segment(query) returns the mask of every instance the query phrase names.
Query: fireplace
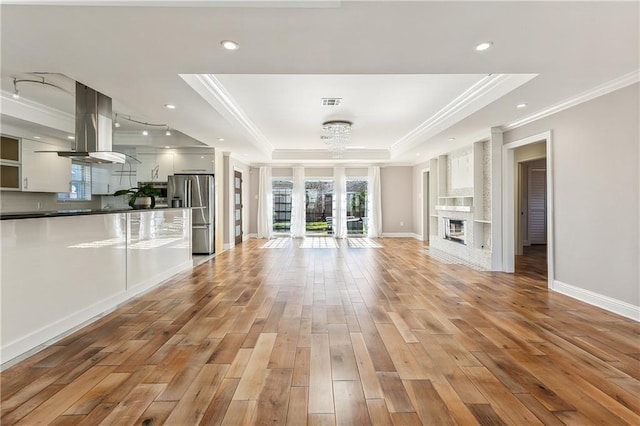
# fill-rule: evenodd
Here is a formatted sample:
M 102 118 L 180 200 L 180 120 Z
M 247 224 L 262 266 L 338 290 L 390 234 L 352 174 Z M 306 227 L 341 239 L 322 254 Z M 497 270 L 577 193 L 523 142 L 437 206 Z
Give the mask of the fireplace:
M 465 239 L 465 221 L 463 220 L 447 218 L 444 218 L 444 238 L 448 240 L 462 244 L 466 244 Z

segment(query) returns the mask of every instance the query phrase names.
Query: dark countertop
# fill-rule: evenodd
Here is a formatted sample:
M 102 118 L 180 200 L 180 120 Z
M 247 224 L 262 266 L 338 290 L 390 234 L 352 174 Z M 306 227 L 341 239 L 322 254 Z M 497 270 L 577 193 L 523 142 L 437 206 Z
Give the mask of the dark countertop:
M 114 213 L 127 213 L 153 211 L 158 211 L 189 208 L 190 207 L 181 207 L 177 208 L 167 207 L 157 207 L 153 209 L 83 209 L 58 210 L 52 211 L 13 212 L 0 212 L 0 220 L 23 219 L 39 218 L 58 217 L 86 215 L 109 214 Z

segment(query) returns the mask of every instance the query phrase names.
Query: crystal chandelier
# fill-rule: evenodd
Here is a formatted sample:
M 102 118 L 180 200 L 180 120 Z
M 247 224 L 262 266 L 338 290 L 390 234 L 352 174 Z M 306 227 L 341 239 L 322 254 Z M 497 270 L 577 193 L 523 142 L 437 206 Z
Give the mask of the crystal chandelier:
M 333 158 L 341 158 L 346 149 L 347 145 L 351 142 L 351 127 L 352 123 L 348 121 L 337 120 L 335 121 L 326 121 L 322 126 L 321 138 L 327 145 L 329 151 L 333 154 Z

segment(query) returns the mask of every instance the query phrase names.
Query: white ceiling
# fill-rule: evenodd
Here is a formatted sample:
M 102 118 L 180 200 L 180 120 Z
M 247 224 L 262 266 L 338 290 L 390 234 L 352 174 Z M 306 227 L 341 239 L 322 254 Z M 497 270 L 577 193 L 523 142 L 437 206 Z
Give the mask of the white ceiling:
M 412 164 L 451 146 L 450 137 L 463 144 L 488 133 L 491 127 L 508 125 L 639 70 L 639 4 L 635 2 L 459 2 L 243 1 L 119 1 L 115 7 L 82 6 L 86 2 L 49 0 L 54 6 L 1 4 L 2 65 L 2 90 L 13 77 L 36 71 L 62 73 L 112 97 L 122 112 L 167 125 L 250 163 L 333 160 L 321 154 L 320 127 L 329 118 L 353 120 L 353 145 L 367 148 L 349 152 L 349 161 L 371 161 Z M 320 97 L 342 97 L 344 104 L 332 110 L 320 106 Z M 223 39 L 234 39 L 242 47 L 233 53 L 219 47 Z M 495 45 L 484 53 L 473 50 L 476 42 L 492 40 Z M 174 111 L 163 108 L 168 102 L 178 105 Z M 514 107 L 523 101 L 528 105 L 523 110 Z

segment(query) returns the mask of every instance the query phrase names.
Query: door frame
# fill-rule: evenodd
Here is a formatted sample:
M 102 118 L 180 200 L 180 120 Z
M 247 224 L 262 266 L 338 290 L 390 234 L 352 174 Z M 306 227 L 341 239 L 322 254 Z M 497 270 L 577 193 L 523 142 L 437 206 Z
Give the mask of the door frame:
M 516 222 L 516 189 L 515 174 L 516 166 L 514 149 L 534 143 L 546 142 L 546 151 L 547 167 L 546 171 L 547 183 L 547 252 L 548 274 L 548 287 L 552 289 L 555 275 L 554 260 L 555 243 L 554 238 L 553 167 L 552 133 L 550 130 L 503 145 L 502 161 L 503 181 L 502 223 L 503 271 L 513 273 L 515 269 Z
M 233 191 L 233 202 L 231 203 L 233 207 L 232 211 L 233 211 L 231 223 L 233 224 L 232 228 L 233 242 L 234 246 L 244 241 L 244 230 L 245 226 L 244 215 L 244 190 L 243 186 L 244 180 L 244 175 L 242 170 L 234 166 L 233 173 L 233 178 L 231 187 Z M 238 243 L 238 238 L 235 234 L 235 229 L 236 225 L 235 214 L 236 207 L 235 200 L 235 191 L 236 193 L 235 182 L 236 174 L 239 174 L 241 180 L 240 189 L 240 214 L 241 232 Z

